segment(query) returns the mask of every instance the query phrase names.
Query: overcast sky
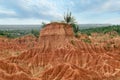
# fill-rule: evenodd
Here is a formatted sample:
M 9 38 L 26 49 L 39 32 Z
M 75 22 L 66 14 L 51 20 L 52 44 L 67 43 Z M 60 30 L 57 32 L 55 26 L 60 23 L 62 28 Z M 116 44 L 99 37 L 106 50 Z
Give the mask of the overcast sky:
M 99 23 L 106 24 L 120 24 L 120 0 L 0 0 L 0 24 L 41 24 L 41 22 L 47 22 L 59 20 L 62 20 L 63 18 L 64 13 L 68 11 L 67 10 L 71 11 L 73 15 L 76 19 L 77 22 L 81 24 L 90 24 L 95 23 L 95 24 Z

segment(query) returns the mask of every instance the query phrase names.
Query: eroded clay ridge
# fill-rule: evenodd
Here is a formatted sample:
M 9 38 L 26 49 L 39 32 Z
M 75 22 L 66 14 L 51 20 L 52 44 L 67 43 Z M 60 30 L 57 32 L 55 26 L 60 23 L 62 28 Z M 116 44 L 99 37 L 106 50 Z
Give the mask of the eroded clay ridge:
M 21 67 L 14 63 L 8 63 L 4 61 L 0 61 L 0 80 L 38 80 L 36 79 L 31 78 L 31 72 L 29 70 L 21 68 Z
M 6 61 L 10 62 L 15 63 L 21 67 L 27 67 L 32 74 L 33 76 L 38 77 L 43 80 L 116 80 L 119 76 L 120 78 L 120 59 L 115 57 L 119 56 L 118 54 L 114 54 L 114 52 L 110 52 L 105 50 L 102 45 L 96 46 L 95 45 L 86 43 L 80 40 L 75 38 L 74 35 L 72 27 L 70 25 L 62 23 L 51 23 L 47 25 L 46 26 L 46 27 L 41 30 L 39 40 L 39 46 L 36 48 L 34 48 L 24 52 L 18 56 L 16 57 L 11 57 L 6 60 Z
M 14 50 L 12 51 L 17 50 L 22 50 L 30 48 L 32 46 L 36 45 L 35 42 L 36 42 L 36 38 L 35 37 L 31 35 L 28 35 L 26 36 L 14 39 L 11 39 L 0 37 L 0 51 L 5 50 Z
M 0 37 L 0 59 L 3 59 L 11 56 L 20 54 L 20 53 L 25 51 L 36 46 L 37 44 L 37 40 L 38 40 L 35 36 L 31 35 L 27 35 L 25 36 L 13 39 L 8 38 L 4 37 Z

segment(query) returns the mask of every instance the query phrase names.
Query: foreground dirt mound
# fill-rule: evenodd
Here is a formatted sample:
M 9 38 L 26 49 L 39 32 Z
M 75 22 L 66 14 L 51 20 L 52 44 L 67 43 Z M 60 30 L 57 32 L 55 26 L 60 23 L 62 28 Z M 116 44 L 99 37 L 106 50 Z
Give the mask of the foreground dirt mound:
M 40 77 L 41 78 L 43 79 L 41 80 L 55 80 L 53 79 L 58 80 L 97 80 L 101 79 L 99 75 L 92 71 L 89 71 L 82 68 L 80 68 L 74 65 L 68 64 L 61 64 L 59 65 L 58 65 L 44 72 Z
M 51 24 L 47 24 L 46 27 L 41 30 L 39 39 L 38 46 L 35 47 L 25 51 L 19 55 L 18 56 L 10 57 L 4 60 L 9 63 L 13 63 L 19 66 L 24 69 L 28 69 L 30 71 L 31 75 L 30 75 L 26 72 L 23 73 L 33 77 L 37 77 L 42 80 L 115 80 L 119 78 L 120 76 L 120 63 L 119 54 L 114 51 L 111 52 L 105 49 L 104 49 L 103 45 L 95 46 L 94 44 L 86 43 L 74 37 L 74 35 L 72 27 L 70 25 L 62 23 L 49 23 Z
M 4 37 L 0 37 L 0 59 L 6 58 L 11 56 L 20 54 L 22 52 L 34 47 L 37 45 L 37 38 L 35 36 L 31 35 L 29 35 L 22 37 L 13 39 L 9 39 Z
M 23 69 L 17 65 L 13 63 L 7 63 L 4 61 L 0 61 L 0 80 L 36 80 L 38 79 L 34 79 L 30 78 L 31 72 L 29 70 Z
M 0 51 L 3 50 L 14 50 L 12 51 L 21 50 L 26 50 L 33 47 L 37 41 L 36 37 L 32 35 L 28 35 L 26 36 L 14 39 L 10 39 L 1 37 L 0 40 Z

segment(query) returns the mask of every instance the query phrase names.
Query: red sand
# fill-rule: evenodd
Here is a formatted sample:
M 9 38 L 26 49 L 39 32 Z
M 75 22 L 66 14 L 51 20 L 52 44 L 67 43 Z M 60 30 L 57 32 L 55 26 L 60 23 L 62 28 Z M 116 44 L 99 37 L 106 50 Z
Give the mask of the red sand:
M 120 76 L 120 53 L 119 55 L 116 51 L 120 52 L 120 50 L 118 49 L 110 51 L 105 49 L 103 46 L 104 45 L 99 44 L 99 46 L 96 46 L 92 43 L 86 43 L 74 37 L 74 34 L 71 26 L 63 23 L 51 23 L 47 25 L 46 26 L 46 27 L 41 30 L 39 40 L 36 44 L 39 44 L 33 48 L 26 49 L 26 51 L 22 52 L 20 55 L 8 57 L 2 60 L 3 62 L 5 61 L 7 65 L 3 65 L 4 67 L 8 67 L 4 69 L 0 67 L 0 79 L 5 80 L 119 80 Z M 15 64 L 12 68 L 8 66 L 10 64 Z M 7 70 L 10 71 L 12 70 L 13 74 L 6 72 Z M 17 77 L 19 78 L 20 76 L 20 79 L 17 79 Z M 29 42 L 29 40 L 25 42 Z M 19 66 L 20 68 L 20 69 L 18 68 Z M 5 75 L 3 76 L 1 76 L 1 75 Z M 27 68 L 27 72 L 26 70 Z

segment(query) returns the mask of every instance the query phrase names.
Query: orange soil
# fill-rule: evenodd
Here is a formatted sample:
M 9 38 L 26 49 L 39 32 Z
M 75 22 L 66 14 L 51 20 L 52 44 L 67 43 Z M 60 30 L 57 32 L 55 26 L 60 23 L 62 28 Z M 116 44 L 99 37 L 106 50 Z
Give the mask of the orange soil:
M 98 41 L 102 40 L 99 36 L 99 39 L 97 36 L 93 35 L 90 37 L 83 35 L 85 36 L 80 36 L 80 39 L 74 37 L 74 34 L 71 26 L 67 24 L 61 23 L 51 23 L 47 25 L 46 26 L 46 27 L 41 30 L 39 40 L 37 42 L 35 38 L 26 37 L 19 39 L 11 40 L 11 43 L 16 45 L 14 45 L 15 48 L 12 47 L 6 48 L 7 47 L 12 45 L 7 45 L 3 42 L 0 42 L 0 43 L 5 45 L 4 46 L 5 47 L 0 49 L 2 50 L 7 49 L 7 50 L 11 49 L 14 51 L 18 50 L 21 52 L 20 54 L 15 56 L 5 57 L 1 60 L 0 64 L 0 79 L 3 80 L 118 80 L 120 77 L 120 53 L 119 55 L 120 49 L 119 45 L 118 43 L 117 47 L 118 48 L 114 47 L 107 48 L 106 43 L 105 41 L 101 42 Z M 114 45 L 115 43 L 120 41 L 118 39 L 120 39 L 118 35 L 115 40 L 115 38 L 110 39 L 108 42 L 109 44 L 111 41 L 115 42 Z M 91 43 L 87 43 L 81 40 L 83 38 L 89 38 L 91 41 Z M 32 47 L 27 47 L 26 45 L 30 45 Z M 2 47 L 3 45 L 0 45 L 0 47 Z M 1 66 L 3 64 L 4 68 Z M 10 42 L 6 43 L 10 44 Z M 15 47 L 18 46 L 19 48 Z M 1 76 L 1 75 L 5 75 L 3 76 Z M 21 77 L 20 78 L 20 79 L 17 78 Z
M 0 59 L 6 58 L 11 56 L 20 54 L 22 52 L 34 47 L 37 45 L 37 41 L 36 37 L 35 37 L 31 35 L 29 35 L 19 38 L 13 39 L 9 39 L 4 37 L 0 37 Z

